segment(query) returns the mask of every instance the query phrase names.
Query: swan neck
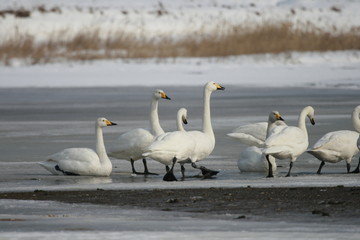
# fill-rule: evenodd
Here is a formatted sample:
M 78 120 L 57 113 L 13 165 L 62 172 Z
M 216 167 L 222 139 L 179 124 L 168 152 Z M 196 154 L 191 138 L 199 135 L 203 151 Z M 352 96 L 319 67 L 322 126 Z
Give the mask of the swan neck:
M 154 136 L 157 136 L 164 133 L 164 130 L 161 128 L 159 120 L 158 111 L 158 99 L 157 99 L 153 97 L 151 102 L 150 119 L 150 123 L 151 131 Z
M 177 130 L 180 131 L 185 131 L 185 130 L 182 124 L 182 116 L 183 115 L 179 114 L 177 116 L 176 126 L 177 124 Z
M 210 101 L 211 94 L 212 92 L 205 89 L 204 92 L 203 102 L 204 106 L 203 113 L 203 123 L 202 121 L 203 132 L 208 135 L 215 139 L 211 121 Z
M 306 122 L 307 113 L 308 115 L 307 111 L 305 111 L 303 110 L 300 114 L 298 120 L 298 126 L 305 134 L 307 138 L 308 136 L 305 120 Z
M 101 127 L 97 126 L 96 127 L 96 151 L 99 157 L 101 163 L 102 163 L 108 160 L 108 156 L 107 155 L 105 146 L 103 136 L 103 132 Z
M 353 111 L 352 118 L 353 125 L 357 132 L 358 131 L 360 134 L 360 120 L 359 116 L 360 112 L 360 107 L 358 107 Z

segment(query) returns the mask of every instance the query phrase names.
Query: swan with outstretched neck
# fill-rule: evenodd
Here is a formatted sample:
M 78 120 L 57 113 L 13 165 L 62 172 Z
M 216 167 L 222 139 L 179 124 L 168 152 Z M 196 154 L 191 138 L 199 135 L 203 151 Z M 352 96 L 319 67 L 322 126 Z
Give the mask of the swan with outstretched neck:
M 39 164 L 54 175 L 75 175 L 98 176 L 109 176 L 112 171 L 112 164 L 107 155 L 104 143 L 102 128 L 109 126 L 116 125 L 116 124 L 104 118 L 98 118 L 95 124 L 96 136 L 96 153 L 94 150 L 87 148 L 68 148 L 49 156 L 46 161 L 40 162 Z
M 313 125 L 315 124 L 314 117 L 314 109 L 310 106 L 306 106 L 301 112 L 298 119 L 298 126 L 277 126 L 269 133 L 269 137 L 265 141 L 265 146 L 263 152 L 266 156 L 269 165 L 268 172 L 268 177 L 273 177 L 272 166 L 269 156 L 272 156 L 276 158 L 281 160 L 286 159 L 290 159 L 289 171 L 286 176 L 290 176 L 290 174 L 293 164 L 300 155 L 305 152 L 309 144 L 308 139 L 308 134 L 305 122 L 307 116 Z
M 156 89 L 151 98 L 150 113 L 150 130 L 141 128 L 134 129 L 124 133 L 117 139 L 114 145 L 110 148 L 109 152 L 109 156 L 119 159 L 123 159 L 127 160 L 131 162 L 132 172 L 134 174 L 146 174 L 144 175 L 152 174 L 157 175 L 157 174 L 149 172 L 147 165 L 146 159 L 142 155 L 147 149 L 154 140 L 154 138 L 164 133 L 159 121 L 158 110 L 158 105 L 159 99 L 166 99 L 170 100 L 163 90 Z M 135 169 L 134 162 L 140 159 L 142 159 L 144 167 L 144 172 L 142 173 L 136 171 Z
M 218 90 L 223 90 L 225 89 L 215 82 L 209 82 L 204 86 L 203 97 L 203 104 L 204 102 L 202 131 L 190 131 L 186 132 L 178 131 L 166 134 L 161 137 L 150 146 L 147 153 L 145 155 L 166 165 L 172 162 L 172 167 L 164 176 L 163 180 L 168 181 L 175 181 L 177 180 L 173 173 L 174 166 L 177 162 L 181 164 L 191 163 L 193 167 L 201 170 L 204 177 L 210 177 L 217 174 L 219 171 L 214 171 L 201 166 L 197 166 L 196 162 L 209 156 L 213 150 L 215 145 L 215 138 L 211 123 L 210 106 L 210 97 L 212 92 Z
M 359 138 L 360 128 L 360 120 L 359 116 L 360 112 L 360 105 L 353 110 L 352 116 L 352 120 L 353 126 L 357 131 L 344 130 L 336 131 L 327 133 L 317 141 L 311 149 L 307 151 L 309 153 L 314 156 L 321 161 L 320 165 L 318 169 L 317 174 L 321 174 L 322 167 L 325 165 L 325 162 L 334 163 L 344 160 L 346 161 L 347 172 L 350 173 L 350 164 L 354 155 L 358 153 L 359 149 L 357 145 L 357 142 Z M 359 162 L 356 168 L 352 173 L 359 173 L 360 157 Z

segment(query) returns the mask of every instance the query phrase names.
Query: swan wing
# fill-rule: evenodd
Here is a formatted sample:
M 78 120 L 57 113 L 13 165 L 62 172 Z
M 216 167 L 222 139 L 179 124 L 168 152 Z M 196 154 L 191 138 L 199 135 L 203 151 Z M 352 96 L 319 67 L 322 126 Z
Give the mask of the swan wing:
M 252 145 L 259 146 L 263 144 L 266 136 L 266 132 L 268 124 L 267 122 L 259 122 L 257 123 L 249 124 L 241 126 L 233 130 L 233 132 L 228 134 L 227 135 L 238 140 L 244 144 L 251 146 Z
M 279 126 L 273 129 L 276 130 L 267 138 L 265 142 L 265 146 L 269 147 L 270 146 L 291 146 L 299 144 L 301 144 L 305 141 L 307 141 L 307 138 L 305 134 L 300 128 L 296 127 L 283 126 Z
M 117 139 L 115 143 L 110 149 L 108 154 L 112 157 L 129 160 L 131 157 L 134 161 L 142 158 L 142 154 L 146 151 L 148 147 L 153 141 L 154 137 L 149 130 L 138 128 L 139 129 L 134 129 L 123 134 Z

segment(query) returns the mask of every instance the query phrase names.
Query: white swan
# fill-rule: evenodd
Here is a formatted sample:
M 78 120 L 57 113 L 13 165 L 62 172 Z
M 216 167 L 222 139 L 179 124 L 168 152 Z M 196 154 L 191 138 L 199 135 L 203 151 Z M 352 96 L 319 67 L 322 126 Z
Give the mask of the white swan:
M 360 111 L 360 105 L 353 110 L 352 117 L 353 126 L 358 131 L 342 130 L 338 131 L 330 132 L 326 134 L 322 137 L 314 144 L 313 148 L 307 151 L 309 153 L 314 156 L 321 161 L 321 163 L 317 173 L 321 174 L 322 167 L 325 165 L 325 162 L 336 163 L 342 160 L 346 160 L 347 170 L 348 174 L 350 171 L 350 164 L 353 156 L 359 152 L 359 149 L 357 145 L 357 142 L 359 138 L 360 126 L 360 121 L 359 117 Z M 359 172 L 359 163 L 358 165 L 354 172 Z
M 227 134 L 227 135 L 235 139 L 240 141 L 242 143 L 249 146 L 255 146 L 259 147 L 263 146 L 265 140 L 270 130 L 274 127 L 278 125 L 282 125 L 285 123 L 282 121 L 278 121 L 276 120 L 281 120 L 281 116 L 278 111 L 272 111 L 269 116 L 268 122 L 260 122 L 244 125 L 237 128 L 232 131 L 234 132 Z M 269 124 L 272 124 L 269 129 Z
M 213 171 L 205 168 L 196 166 L 195 162 L 208 156 L 212 151 L 215 145 L 215 137 L 211 126 L 210 109 L 210 97 L 212 92 L 216 90 L 223 90 L 224 88 L 214 82 L 209 82 L 204 87 L 204 101 L 203 124 L 203 131 L 188 131 L 190 132 L 179 131 L 167 133 L 162 135 L 157 138 L 144 155 L 149 157 L 166 165 L 172 163 L 172 167 L 164 176 L 163 180 L 168 181 L 176 181 L 176 178 L 173 173 L 174 166 L 177 162 L 181 164 L 188 163 L 192 163 L 192 167 L 201 169 L 204 177 L 209 177 L 218 173 L 217 171 Z
M 205 84 L 203 91 L 203 114 L 202 127 L 202 131 L 189 131 L 190 136 L 194 139 L 196 143 L 195 148 L 193 152 L 190 157 L 192 167 L 196 168 L 201 170 L 204 177 L 207 178 L 217 174 L 219 172 L 208 169 L 203 166 L 197 166 L 196 162 L 206 158 L 210 155 L 213 150 L 215 146 L 215 137 L 212 126 L 211 119 L 210 98 L 213 91 L 220 90 L 224 90 L 225 88 L 216 83 L 212 81 Z
M 159 135 L 164 133 L 164 130 L 161 128 L 158 115 L 158 103 L 159 99 L 170 99 L 163 90 L 156 89 L 152 96 L 151 100 L 150 119 L 150 130 L 139 128 L 131 130 L 120 135 L 115 144 L 111 147 L 109 152 L 109 156 L 120 159 L 124 159 L 131 162 L 132 170 L 132 174 L 155 174 L 148 171 L 146 159 L 141 155 L 146 151 L 148 147 L 153 141 L 155 137 Z M 144 160 L 143 161 L 144 169 L 144 173 L 140 173 L 135 170 L 134 162 L 140 159 Z
M 177 130 L 180 131 L 185 131 L 183 124 L 187 124 L 188 123 L 187 120 L 187 109 L 185 108 L 180 108 L 177 113 L 177 117 L 176 122 Z
M 272 168 L 271 163 L 269 159 L 269 154 L 277 159 L 285 159 L 290 158 L 290 163 L 289 170 L 286 176 L 290 176 L 290 174 L 293 164 L 300 155 L 305 152 L 309 144 L 308 139 L 308 135 L 305 122 L 306 117 L 308 117 L 313 125 L 315 124 L 314 117 L 314 109 L 310 106 L 306 106 L 302 111 L 299 116 L 298 123 L 298 127 L 288 126 L 279 126 L 274 128 L 270 133 L 269 137 L 265 141 L 265 146 L 263 152 L 265 154 L 269 164 L 268 177 L 273 177 Z
M 256 146 L 247 147 L 242 153 L 241 151 L 237 164 L 240 172 L 262 172 L 268 170 L 268 165 L 267 161 L 265 157 L 262 153 L 262 149 L 261 149 Z M 268 136 L 270 132 L 273 128 L 277 126 L 282 125 L 286 126 L 286 124 L 278 111 L 272 111 L 269 115 L 267 124 L 266 122 L 267 129 L 264 131 L 266 134 L 264 141 Z M 277 168 L 275 160 L 272 156 L 268 156 L 272 164 L 272 172 L 276 171 Z
M 96 136 L 97 140 L 96 145 L 96 152 L 91 149 L 87 148 L 71 148 L 65 149 L 48 157 L 47 161 L 39 162 L 39 164 L 53 174 L 58 175 L 79 175 L 102 176 L 109 176 L 112 171 L 112 164 L 108 157 L 106 153 L 103 136 L 102 128 L 107 126 L 116 125 L 116 123 L 111 122 L 104 118 L 98 118 L 95 124 Z

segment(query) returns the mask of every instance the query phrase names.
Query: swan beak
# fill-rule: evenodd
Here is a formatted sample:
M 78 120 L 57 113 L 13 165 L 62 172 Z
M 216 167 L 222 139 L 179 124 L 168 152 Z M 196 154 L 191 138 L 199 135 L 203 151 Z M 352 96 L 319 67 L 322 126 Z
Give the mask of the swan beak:
M 106 122 L 107 126 L 117 125 L 117 124 L 108 120 Z
M 314 118 L 310 118 L 310 121 L 312 125 L 315 125 L 315 122 Z
M 223 87 L 216 83 L 215 85 L 218 91 L 219 90 L 225 90 L 225 87 Z
M 171 100 L 171 98 L 169 98 L 166 94 L 162 92 L 161 94 L 161 98 Z
M 182 120 L 184 124 L 188 124 L 188 122 L 186 118 L 185 118 Z
M 276 114 L 276 119 L 278 120 L 285 121 L 280 114 Z

